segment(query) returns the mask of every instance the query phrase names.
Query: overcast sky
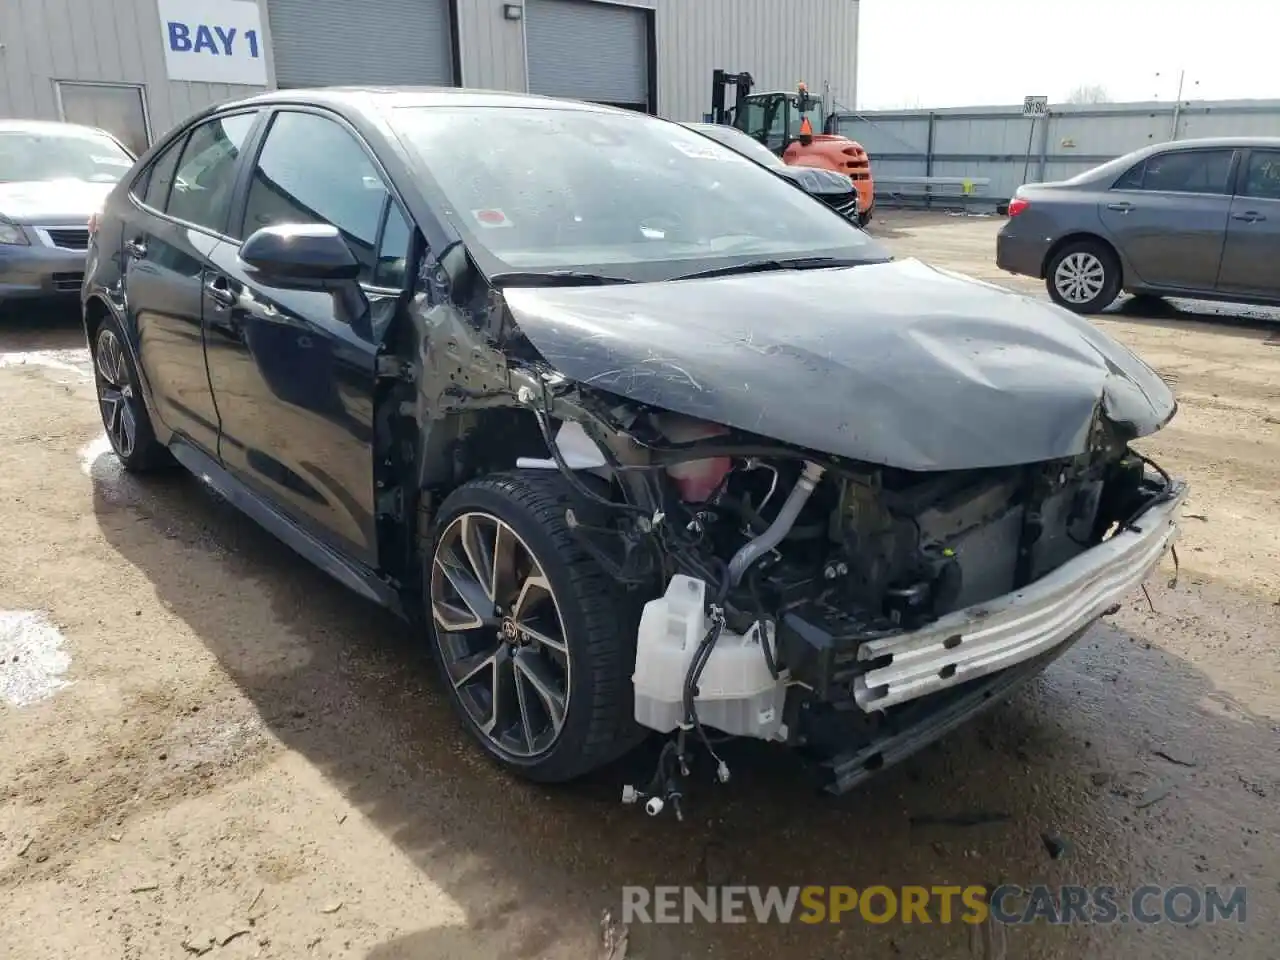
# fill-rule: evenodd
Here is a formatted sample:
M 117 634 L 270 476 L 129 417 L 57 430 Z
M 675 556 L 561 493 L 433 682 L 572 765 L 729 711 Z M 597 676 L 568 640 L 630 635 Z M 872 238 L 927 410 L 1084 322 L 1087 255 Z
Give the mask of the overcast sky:
M 1185 99 L 1280 98 L 1280 69 L 1275 52 L 1280 30 L 1280 0 L 860 0 L 858 109 L 1016 104 L 1026 95 L 1047 95 L 1051 102 L 1063 102 L 1077 85 L 1103 85 L 1113 101 L 1175 99 L 1179 70 L 1186 69 Z

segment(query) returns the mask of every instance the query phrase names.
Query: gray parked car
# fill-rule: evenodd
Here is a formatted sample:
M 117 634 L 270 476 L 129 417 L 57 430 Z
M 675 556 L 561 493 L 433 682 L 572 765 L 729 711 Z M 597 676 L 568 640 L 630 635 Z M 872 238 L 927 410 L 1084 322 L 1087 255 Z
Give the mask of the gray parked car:
M 1009 203 L 1009 219 L 997 239 L 997 264 L 1006 271 L 1045 279 L 1049 295 L 1059 304 L 1078 313 L 1098 312 L 1108 306 L 1122 290 L 1139 295 L 1176 296 L 1260 304 L 1280 304 L 1280 144 L 1280 138 L 1222 138 L 1179 141 L 1148 146 L 1062 182 L 1022 185 Z
M 98 211 L 110 190 L 131 167 L 135 157 L 118 141 L 105 131 L 68 123 L 0 120 L 0 305 L 12 300 L 79 294 L 83 278 L 91 215 Z

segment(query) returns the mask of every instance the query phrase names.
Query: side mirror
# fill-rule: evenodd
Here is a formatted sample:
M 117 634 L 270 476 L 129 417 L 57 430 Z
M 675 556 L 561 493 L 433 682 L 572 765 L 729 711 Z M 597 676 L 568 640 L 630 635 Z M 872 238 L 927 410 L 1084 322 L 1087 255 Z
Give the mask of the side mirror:
M 361 267 L 337 229 L 329 224 L 280 224 L 259 229 L 245 240 L 239 254 L 241 261 L 272 279 L 304 281 L 353 280 L 359 276 Z

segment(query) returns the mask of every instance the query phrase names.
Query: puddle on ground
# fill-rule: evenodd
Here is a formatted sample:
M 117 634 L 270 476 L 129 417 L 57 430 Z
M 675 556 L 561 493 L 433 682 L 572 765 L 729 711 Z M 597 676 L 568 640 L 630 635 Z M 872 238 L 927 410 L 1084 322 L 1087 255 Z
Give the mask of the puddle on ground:
M 46 699 L 71 683 L 63 678 L 70 666 L 71 658 L 64 648 L 65 638 L 44 613 L 37 611 L 0 611 L 0 699 L 16 707 L 24 707 Z
M 17 351 L 0 351 L 0 368 L 39 367 L 73 375 L 77 380 L 86 381 L 92 378 L 93 369 L 91 360 L 86 350 L 61 349 L 57 350 Z
M 103 434 L 81 448 L 79 452 L 80 467 L 83 474 L 92 478 L 112 482 L 118 481 L 123 473 L 122 466 L 113 451 L 107 436 Z
M 78 452 L 79 467 L 82 474 L 90 478 L 96 492 L 109 501 L 119 504 L 137 503 L 144 495 L 144 490 L 137 478 L 127 473 L 104 433 L 80 448 Z

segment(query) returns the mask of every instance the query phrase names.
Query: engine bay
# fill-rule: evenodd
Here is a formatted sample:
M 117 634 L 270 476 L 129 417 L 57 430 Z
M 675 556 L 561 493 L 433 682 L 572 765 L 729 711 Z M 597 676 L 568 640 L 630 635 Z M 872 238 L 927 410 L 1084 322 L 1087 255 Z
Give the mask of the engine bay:
M 687 737 L 695 737 L 715 759 L 720 780 L 729 772 L 714 750 L 713 736 L 747 737 L 806 745 L 814 718 L 840 713 L 873 725 L 906 710 L 902 705 L 879 706 L 865 678 L 894 658 L 867 656 L 870 643 L 913 635 L 948 617 L 983 615 L 983 606 L 1013 596 L 1104 542 L 1174 490 L 1172 480 L 1157 465 L 1130 450 L 1118 432 L 1100 420 L 1087 453 L 1068 459 L 1009 467 L 925 473 L 814 456 L 687 417 L 625 405 L 579 420 L 537 415 L 552 458 L 520 465 L 562 470 L 588 496 L 612 507 L 614 522 L 601 528 L 570 521 L 579 540 L 615 578 L 646 598 L 636 640 L 635 718 L 641 725 L 673 737 L 673 756 L 684 757 Z M 935 686 L 961 685 L 965 678 L 944 666 Z

